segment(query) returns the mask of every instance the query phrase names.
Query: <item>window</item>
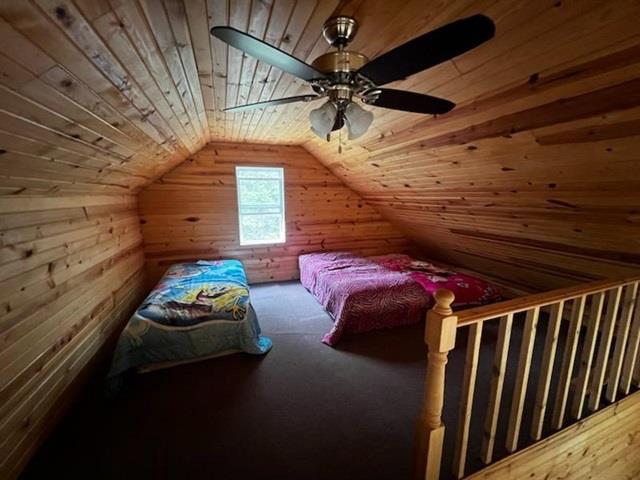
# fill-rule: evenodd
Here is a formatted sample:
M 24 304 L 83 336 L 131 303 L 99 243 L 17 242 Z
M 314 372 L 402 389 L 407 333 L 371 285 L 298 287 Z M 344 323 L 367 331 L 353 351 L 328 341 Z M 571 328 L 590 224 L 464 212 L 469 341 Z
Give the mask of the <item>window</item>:
M 285 242 L 284 190 L 283 169 L 271 167 L 236 167 L 236 177 L 238 204 L 240 240 L 240 245 L 248 245 L 281 243 Z

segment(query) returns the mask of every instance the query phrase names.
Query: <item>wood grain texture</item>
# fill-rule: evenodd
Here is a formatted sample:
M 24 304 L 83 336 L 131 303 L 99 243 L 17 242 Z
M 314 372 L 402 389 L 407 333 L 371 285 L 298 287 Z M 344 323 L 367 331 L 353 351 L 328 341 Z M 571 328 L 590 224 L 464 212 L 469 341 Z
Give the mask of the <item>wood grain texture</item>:
M 584 310 L 586 299 L 586 295 L 573 300 L 570 322 L 564 347 L 564 354 L 562 360 L 558 383 L 558 388 L 551 423 L 554 429 L 558 430 L 562 428 L 564 424 L 565 416 L 574 367 L 577 349 L 580 343 L 580 334 L 583 322 Z
M 603 277 L 631 276 L 640 270 L 640 176 L 637 166 L 640 137 L 640 41 L 636 28 L 640 5 L 636 0 L 528 1 L 501 0 L 409 1 L 363 0 L 26 0 L 0 2 L 0 215 L 2 239 L 0 259 L 0 356 L 0 419 L 2 474 L 13 475 L 55 417 L 48 414 L 65 388 L 133 306 L 142 290 L 140 240 L 133 196 L 149 185 L 141 197 L 147 260 L 152 281 L 173 261 L 230 255 L 245 260 L 251 281 L 296 278 L 298 253 L 321 249 L 351 249 L 367 255 L 405 248 L 405 236 L 419 243 L 425 256 L 490 275 L 518 290 L 544 291 Z M 498 25 L 495 39 L 469 53 L 389 86 L 449 98 L 458 105 L 451 113 L 435 118 L 377 108 L 372 128 L 362 138 L 344 143 L 340 154 L 336 135 L 329 144 L 312 137 L 306 116 L 314 104 L 295 104 L 244 113 L 222 113 L 225 107 L 310 92 L 303 82 L 229 48 L 209 35 L 210 26 L 232 25 L 309 62 L 330 49 L 320 34 L 324 20 L 338 13 L 355 16 L 361 27 L 351 48 L 373 58 L 412 38 L 458 18 L 484 12 Z M 232 166 L 248 159 L 259 164 L 281 164 L 294 172 L 287 199 L 289 241 L 282 247 L 238 248 Z M 218 156 L 208 142 L 301 145 L 325 166 L 299 147 L 229 146 Z M 638 343 L 636 321 L 629 332 L 634 346 Z
M 451 291 L 444 289 L 438 289 L 434 294 L 434 305 L 427 313 L 424 338 L 428 353 L 422 404 L 416 428 L 414 456 L 415 458 L 413 476 L 414 480 L 436 480 L 440 478 L 444 436 L 446 427 L 442 420 L 442 414 L 445 397 L 445 385 L 446 367 L 449 352 L 455 348 L 457 329 L 457 318 L 453 313 L 451 306 L 454 300 L 454 295 Z
M 567 422 L 580 421 L 587 391 L 590 409 L 594 412 L 600 409 L 599 402 L 606 376 L 612 389 L 618 390 L 618 381 L 622 366 L 636 361 L 633 343 L 625 352 L 622 345 L 626 345 L 637 292 L 638 277 L 624 280 L 604 280 L 532 295 L 456 312 L 458 329 L 501 319 L 492 373 L 493 384 L 485 426 L 482 455 L 486 465 L 491 459 L 495 430 L 500 394 L 494 388 L 504 380 L 504 353 L 508 344 L 505 340 L 510 321 L 516 313 L 522 322 L 522 313 L 526 311 L 517 368 L 510 381 L 514 383 L 508 425 L 506 431 L 507 451 L 524 462 L 517 452 L 522 420 L 531 418 L 531 438 L 539 442 L 545 432 L 545 415 L 552 386 L 555 382 L 555 400 L 550 426 L 554 430 L 561 430 Z M 539 373 L 535 404 L 532 417 L 523 414 L 529 381 L 529 372 L 533 369 Z M 538 339 L 536 335 L 539 312 L 549 310 L 544 346 L 534 357 L 533 352 Z M 524 468 L 518 461 L 502 463 L 508 466 L 500 474 L 507 478 L 526 478 L 514 472 Z M 610 450 L 603 456 L 596 448 L 585 468 L 609 460 Z M 545 468 L 539 472 L 545 478 L 566 478 L 563 470 L 550 472 Z M 461 412 L 458 417 L 458 429 L 466 429 L 470 419 Z M 553 367 L 560 338 L 563 352 L 559 368 Z M 569 319 L 563 313 L 567 302 L 571 302 L 571 314 Z M 621 345 L 609 360 L 613 340 Z M 584 323 L 583 318 L 587 304 L 590 308 L 589 320 Z M 573 368 L 579 351 L 582 359 L 578 368 Z M 606 296 L 606 314 L 600 328 L 600 317 L 605 305 Z M 461 469 L 458 457 L 454 457 L 454 468 Z M 465 383 L 462 392 L 461 409 L 465 403 Z M 620 305 L 621 291 L 625 291 L 625 301 Z M 626 385 L 622 385 L 620 394 L 627 395 Z M 570 451 L 567 458 L 577 452 Z M 545 445 L 546 439 L 537 444 Z M 598 354 L 594 358 L 597 343 Z M 570 418 L 565 418 L 568 409 Z M 614 326 L 618 330 L 614 337 Z M 616 367 L 609 368 L 607 362 Z M 624 373 L 626 379 L 631 373 Z M 595 475 L 587 478 L 599 478 Z
M 165 11 L 153 9 L 154 17 L 150 20 L 137 2 L 39 1 L 1 2 L 0 7 L 0 37 L 4 48 L 0 58 L 0 115 L 2 122 L 0 133 L 2 193 L 26 195 L 87 192 L 119 194 L 129 194 L 203 145 L 208 139 L 208 129 L 203 127 L 196 103 L 191 97 L 187 62 L 177 62 L 172 50 L 158 42 L 152 31 L 157 22 L 163 25 L 156 30 L 164 32 Z
M 540 373 L 538 379 L 538 384 L 536 390 L 536 399 L 531 424 L 531 438 L 539 441 L 542 435 L 549 397 L 549 393 L 556 355 L 559 333 L 565 304 L 563 300 L 550 306 L 549 318 L 540 368 Z
M 144 268 L 141 233 L 136 208 L 136 198 L 131 196 L 94 196 L 90 197 L 76 196 L 0 198 L 0 378 L 0 478 L 14 478 L 43 438 L 62 415 L 79 386 L 75 379 L 84 377 L 88 365 L 107 340 L 117 332 L 145 294 Z
M 640 5 L 632 0 L 565 2 L 545 0 L 539 2 L 458 0 L 450 2 L 411 0 L 397 4 L 383 0 L 241 0 L 32 0 L 0 3 L 0 112 L 0 193 L 15 195 L 83 193 L 133 194 L 211 141 L 302 144 L 380 213 L 422 246 L 425 256 L 480 272 L 489 271 L 514 288 L 542 291 L 596 278 L 633 274 L 640 266 L 639 176 L 634 165 L 640 133 L 640 47 L 635 20 L 640 13 Z M 451 113 L 435 118 L 377 108 L 372 128 L 359 140 L 346 142 L 340 155 L 336 134 L 330 144 L 313 137 L 306 118 L 314 102 L 238 113 L 223 113 L 225 107 L 311 92 L 305 83 L 244 55 L 208 35 L 211 26 L 232 25 L 309 62 L 330 49 L 320 34 L 323 21 L 338 13 L 355 16 L 361 28 L 350 48 L 373 58 L 414 37 L 456 19 L 478 13 L 489 15 L 497 25 L 496 37 L 479 48 L 390 86 L 449 98 L 458 105 Z
M 516 452 L 519 439 L 524 406 L 529 380 L 529 375 L 531 367 L 531 362 L 537 329 L 539 316 L 539 307 L 527 311 L 523 331 L 513 392 L 512 401 L 510 409 L 506 443 L 506 447 L 509 452 Z
M 465 475 L 465 468 L 467 457 L 470 427 L 473 409 L 474 398 L 482 334 L 483 323 L 479 323 L 470 326 L 467 341 L 467 350 L 463 377 L 462 396 L 460 402 L 458 418 L 458 424 L 453 465 L 453 473 L 456 478 L 461 480 Z
M 482 442 L 482 460 L 486 465 L 492 461 L 501 404 L 506 372 L 513 319 L 513 314 L 507 314 L 500 318 L 492 371 L 489 398 L 485 419 Z
M 575 386 L 571 413 L 573 418 L 580 419 L 582 418 L 586 394 L 590 378 L 592 365 L 595 358 L 595 351 L 596 343 L 600 327 L 600 323 L 604 304 L 604 292 L 599 292 L 590 297 L 590 302 L 591 306 L 582 349 L 579 372 Z
M 640 458 L 637 454 L 640 429 L 640 392 L 635 393 L 552 436 L 500 461 L 468 477 L 471 480 L 505 480 L 529 478 L 562 479 L 609 479 L 636 478 L 640 473 Z
M 640 268 L 640 218 L 638 214 L 640 178 L 636 167 L 640 105 L 640 43 L 635 25 L 624 16 L 640 14 L 640 6 L 631 2 L 497 2 L 482 6 L 475 2 L 449 2 L 450 10 L 437 8 L 432 22 L 442 22 L 471 11 L 482 11 L 496 20 L 496 38 L 472 52 L 394 85 L 452 99 L 458 106 L 450 113 L 433 119 L 376 108 L 373 128 L 356 142 L 345 142 L 339 155 L 337 137 L 330 144 L 314 138 L 303 144 L 337 175 L 437 259 L 479 271 L 491 271 L 506 281 L 529 291 L 542 291 L 603 277 L 629 275 Z M 384 51 L 412 34 L 405 28 L 391 44 L 373 43 Z M 380 37 L 386 31 L 381 20 Z M 393 18 L 386 21 L 392 29 Z
M 144 189 L 139 196 L 139 207 L 144 239 L 144 247 L 150 280 L 155 282 L 171 263 L 201 259 L 233 258 L 242 259 L 251 283 L 298 278 L 298 254 L 326 250 L 349 250 L 366 256 L 405 250 L 410 246 L 404 236 L 359 197 L 346 187 L 310 154 L 299 146 L 212 143 L 185 162 Z M 284 168 L 285 190 L 286 240 L 284 244 L 257 246 L 240 246 L 239 239 L 235 171 L 235 166 L 276 166 Z

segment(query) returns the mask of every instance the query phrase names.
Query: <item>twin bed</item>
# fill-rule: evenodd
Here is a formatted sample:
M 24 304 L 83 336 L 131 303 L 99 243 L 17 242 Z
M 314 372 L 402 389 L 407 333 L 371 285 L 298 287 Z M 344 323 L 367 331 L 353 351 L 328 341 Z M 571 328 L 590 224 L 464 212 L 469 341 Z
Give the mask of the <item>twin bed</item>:
M 259 323 L 249 297 L 249 288 L 243 265 L 238 259 L 176 264 L 170 267 L 163 277 L 132 316 L 119 338 L 108 377 L 112 388 L 117 389 L 125 372 L 134 369 L 143 370 L 238 352 L 254 354 L 264 354 L 270 350 L 272 343 L 270 339 L 261 335 Z
M 417 323 L 425 317 L 427 309 L 431 307 L 432 295 L 438 288 L 446 288 L 454 292 L 456 297 L 455 308 L 477 306 L 498 301 L 500 296 L 496 288 L 484 281 L 468 275 L 441 268 L 431 263 L 415 259 L 407 255 L 399 254 L 371 257 L 360 257 L 348 252 L 328 252 L 303 255 L 299 256 L 300 280 L 302 284 L 334 318 L 333 328 L 323 337 L 323 342 L 329 345 L 335 345 L 344 333 L 356 333 Z
M 134 314 L 123 331 L 117 344 L 109 376 L 110 381 L 117 387 L 124 373 L 132 369 L 143 370 L 243 351 L 252 354 L 266 354 L 272 346 L 271 340 L 261 335 L 259 323 L 250 300 L 248 283 L 243 266 L 237 259 L 176 264 L 172 266 Z M 429 263 L 398 254 L 365 258 L 346 252 L 301 254 L 299 261 L 301 283 L 321 303 L 334 319 L 333 327 L 323 338 L 324 344 L 335 345 L 344 333 L 356 333 L 416 323 L 422 320 L 432 301 L 432 293 L 438 288 L 448 288 L 456 294 L 455 307 L 469 307 L 497 301 L 499 297 L 497 290 L 486 282 L 470 276 L 443 269 Z

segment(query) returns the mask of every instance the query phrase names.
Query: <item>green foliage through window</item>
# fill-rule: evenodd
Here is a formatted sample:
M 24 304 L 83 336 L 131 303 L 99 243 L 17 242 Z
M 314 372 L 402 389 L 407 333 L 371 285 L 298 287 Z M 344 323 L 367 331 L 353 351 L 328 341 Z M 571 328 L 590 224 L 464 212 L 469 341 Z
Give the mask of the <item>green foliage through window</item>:
M 240 245 L 280 243 L 285 242 L 284 199 L 284 192 L 283 169 L 272 167 L 236 167 L 236 175 L 240 236 Z

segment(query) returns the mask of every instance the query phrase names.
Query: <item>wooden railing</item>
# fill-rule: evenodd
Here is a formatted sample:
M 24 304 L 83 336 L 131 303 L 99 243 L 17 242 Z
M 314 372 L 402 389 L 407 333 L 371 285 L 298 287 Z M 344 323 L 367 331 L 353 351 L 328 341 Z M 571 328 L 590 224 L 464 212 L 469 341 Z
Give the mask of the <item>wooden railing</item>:
M 633 387 L 640 387 L 640 296 L 638 292 L 640 276 L 625 280 L 608 280 L 556 290 L 453 313 L 451 307 L 455 296 L 448 290 L 438 290 L 435 294 L 435 306 L 428 312 L 425 333 L 428 352 L 424 397 L 416 434 L 415 479 L 435 480 L 440 478 L 445 431 L 442 415 L 445 398 L 445 374 L 449 352 L 455 348 L 456 338 L 461 329 L 466 329 L 466 353 L 453 458 L 447 460 L 455 478 L 462 478 L 466 475 L 471 422 L 474 414 L 474 398 L 481 353 L 483 328 L 497 324 L 497 336 L 494 349 L 489 391 L 480 451 L 481 463 L 485 465 L 493 462 L 508 364 L 512 330 L 517 326 L 521 339 L 513 384 L 508 386 L 513 393 L 506 423 L 505 449 L 509 454 L 518 450 L 523 426 L 523 415 L 539 322 L 546 322 L 546 332 L 539 361 L 535 365 L 538 375 L 528 441 L 538 441 L 547 432 L 558 431 L 571 422 L 599 409 L 604 400 L 611 404 L 621 395 L 627 395 Z M 550 401 L 552 378 L 555 388 L 555 396 Z M 556 363 L 556 351 L 561 351 L 561 359 Z

